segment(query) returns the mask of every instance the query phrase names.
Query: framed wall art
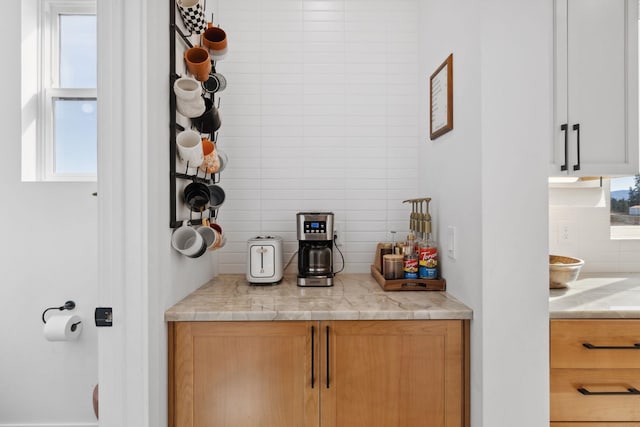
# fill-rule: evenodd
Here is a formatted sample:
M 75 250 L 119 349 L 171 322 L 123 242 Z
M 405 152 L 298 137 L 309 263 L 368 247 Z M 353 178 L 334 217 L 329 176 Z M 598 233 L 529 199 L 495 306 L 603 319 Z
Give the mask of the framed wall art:
M 447 58 L 430 77 L 430 139 L 433 140 L 453 129 L 453 54 L 450 54 Z

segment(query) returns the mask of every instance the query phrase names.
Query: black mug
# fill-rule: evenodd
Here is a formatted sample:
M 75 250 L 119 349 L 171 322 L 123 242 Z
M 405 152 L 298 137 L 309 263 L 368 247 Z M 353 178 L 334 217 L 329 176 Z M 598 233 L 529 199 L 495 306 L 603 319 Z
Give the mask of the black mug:
M 186 186 L 183 192 L 185 202 L 189 207 L 191 211 L 196 212 L 203 212 L 206 206 L 210 200 L 210 194 L 208 186 L 202 183 L 198 182 L 192 182 Z
M 192 123 L 197 130 L 202 133 L 210 134 L 218 130 L 221 125 L 221 121 L 218 110 L 213 104 L 212 100 L 208 98 L 205 98 L 205 112 L 200 116 L 192 119 Z
M 209 93 L 214 93 L 223 91 L 227 85 L 227 80 L 222 74 L 213 72 L 209 74 L 208 80 L 202 82 L 202 86 L 205 91 Z

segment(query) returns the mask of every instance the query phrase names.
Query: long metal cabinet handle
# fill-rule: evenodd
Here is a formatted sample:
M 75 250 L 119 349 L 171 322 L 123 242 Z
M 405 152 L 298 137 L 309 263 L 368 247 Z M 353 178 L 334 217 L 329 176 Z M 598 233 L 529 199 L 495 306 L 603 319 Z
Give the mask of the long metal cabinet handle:
M 576 390 L 584 395 L 640 395 L 640 390 L 633 387 L 629 387 L 626 391 L 621 391 L 599 392 L 593 392 L 583 387 L 581 387 Z
M 567 125 L 566 123 L 561 125 L 561 129 L 564 133 L 564 162 L 561 166 L 561 171 L 566 171 L 568 168 L 567 164 L 568 152 L 568 123 Z
M 329 361 L 330 355 L 330 349 L 329 345 L 330 341 L 330 328 L 327 324 L 326 329 L 326 389 L 330 388 L 330 359 Z
M 636 343 L 632 345 L 628 346 L 596 346 L 592 344 L 587 342 L 582 344 L 585 348 L 592 350 L 640 350 L 640 343 Z
M 315 326 L 312 325 L 311 328 L 311 387 L 313 390 L 315 383 Z
M 580 124 L 574 124 L 573 126 L 573 130 L 578 132 L 577 133 L 577 163 L 573 166 L 573 170 L 576 171 L 580 170 Z

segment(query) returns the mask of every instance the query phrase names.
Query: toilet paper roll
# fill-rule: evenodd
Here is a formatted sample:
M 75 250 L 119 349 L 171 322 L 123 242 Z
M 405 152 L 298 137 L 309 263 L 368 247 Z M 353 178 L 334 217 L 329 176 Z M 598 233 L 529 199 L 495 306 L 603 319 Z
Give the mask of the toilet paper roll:
M 49 318 L 44 326 L 44 336 L 49 341 L 69 341 L 77 339 L 82 329 L 81 318 L 77 315 L 57 315 Z

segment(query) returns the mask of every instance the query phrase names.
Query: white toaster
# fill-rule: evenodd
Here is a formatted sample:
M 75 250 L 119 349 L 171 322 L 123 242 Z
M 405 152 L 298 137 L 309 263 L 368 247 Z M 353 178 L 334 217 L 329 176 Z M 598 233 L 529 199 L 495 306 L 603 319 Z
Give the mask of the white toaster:
M 283 273 L 283 263 L 282 238 L 278 236 L 258 236 L 248 240 L 247 251 L 248 249 L 247 262 L 246 278 L 249 283 L 256 284 L 272 284 L 277 283 L 282 279 Z

